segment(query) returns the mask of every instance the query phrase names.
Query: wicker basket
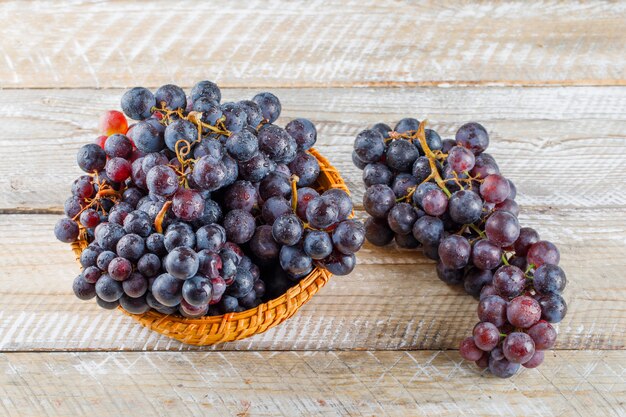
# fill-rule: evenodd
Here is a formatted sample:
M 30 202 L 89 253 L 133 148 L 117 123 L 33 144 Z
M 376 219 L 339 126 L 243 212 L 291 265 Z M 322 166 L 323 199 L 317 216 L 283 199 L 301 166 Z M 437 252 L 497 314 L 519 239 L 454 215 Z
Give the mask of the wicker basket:
M 191 319 L 180 316 L 165 315 L 152 310 L 146 313 L 137 315 L 128 313 L 120 307 L 121 311 L 133 318 L 143 325 L 157 332 L 187 344 L 203 346 L 243 339 L 265 331 L 281 323 L 295 314 L 298 309 L 303 305 L 325 285 L 331 276 L 328 271 L 316 266 L 311 273 L 281 296 L 262 304 L 255 308 L 238 313 L 230 313 L 218 316 L 211 316 L 195 319 Z M 345 191 L 349 192 L 343 180 L 336 169 L 322 156 L 314 148 L 308 151 L 318 160 L 320 167 L 320 174 L 317 181 L 317 190 L 326 190 L 332 188 L 339 188 Z M 72 248 L 78 259 L 82 250 L 87 246 L 87 241 L 79 241 L 72 244 Z

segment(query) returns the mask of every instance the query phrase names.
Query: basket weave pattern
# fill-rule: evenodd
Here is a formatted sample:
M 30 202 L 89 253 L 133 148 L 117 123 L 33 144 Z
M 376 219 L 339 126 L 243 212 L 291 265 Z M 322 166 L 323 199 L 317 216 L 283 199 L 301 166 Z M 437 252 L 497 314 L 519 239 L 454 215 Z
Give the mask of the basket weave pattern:
M 203 346 L 243 339 L 265 331 L 281 323 L 289 318 L 327 283 L 331 275 L 327 270 L 316 266 L 311 273 L 281 296 L 262 304 L 255 308 L 238 313 L 230 313 L 218 316 L 210 316 L 194 319 L 185 318 L 181 316 L 165 315 L 152 310 L 146 313 L 137 315 L 128 313 L 120 307 L 121 311 L 152 330 L 187 344 Z M 343 180 L 336 169 L 320 154 L 313 148 L 308 151 L 318 160 L 320 167 L 320 174 L 316 183 L 318 190 L 326 190 L 332 188 L 339 188 L 345 191 L 349 192 Z M 87 246 L 87 242 L 83 240 L 72 243 L 72 248 L 78 260 L 83 249 Z

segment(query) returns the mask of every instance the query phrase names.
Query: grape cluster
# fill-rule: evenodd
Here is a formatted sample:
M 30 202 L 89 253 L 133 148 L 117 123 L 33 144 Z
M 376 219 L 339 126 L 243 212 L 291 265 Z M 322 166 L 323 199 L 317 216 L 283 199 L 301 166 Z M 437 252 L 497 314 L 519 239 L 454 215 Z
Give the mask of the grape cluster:
M 317 139 L 316 127 L 308 119 L 291 120 L 284 129 L 274 124 L 281 112 L 281 102 L 272 93 L 259 93 L 250 100 L 221 103 L 221 91 L 214 82 L 202 81 L 194 86 L 189 96 L 177 85 L 164 85 L 154 93 L 140 86 L 127 91 L 120 101 L 125 115 L 137 122 L 129 126 L 125 116 L 120 111 L 108 111 L 100 120 L 101 136 L 78 150 L 77 163 L 85 173 L 72 183 L 72 195 L 65 203 L 65 217 L 55 225 L 55 235 L 61 242 L 87 242 L 80 256 L 82 271 L 74 280 L 73 289 L 77 297 L 85 300 L 95 298 L 100 306 L 110 309 L 120 306 L 130 313 L 140 314 L 152 309 L 162 313 L 194 317 L 244 311 L 282 294 L 319 266 L 337 275 L 350 274 L 356 263 L 355 255 L 365 240 L 364 226 L 352 218 L 352 201 L 345 191 L 333 188 L 323 191 L 316 187 L 320 169 L 318 161 L 309 151 Z
M 556 338 L 556 331 L 550 323 L 559 323 L 566 314 L 567 306 L 561 294 L 566 284 L 565 272 L 558 266 L 560 255 L 554 243 L 542 240 L 534 229 L 520 226 L 518 221 L 519 207 L 515 201 L 516 189 L 513 183 L 502 175 L 494 158 L 485 151 L 490 143 L 487 131 L 479 123 L 468 123 L 460 127 L 455 138 L 442 140 L 439 134 L 412 117 L 400 120 L 393 130 L 382 122 L 356 135 L 352 157 L 354 164 L 363 171 L 363 180 L 367 188 L 363 198 L 364 208 L 370 216 L 365 223 L 366 239 L 374 245 L 383 246 L 394 241 L 400 248 L 421 248 L 427 257 L 437 261 L 436 271 L 439 278 L 446 283 L 463 285 L 466 292 L 479 299 L 478 312 L 479 322 L 475 327 L 472 335 L 461 342 L 460 353 L 465 358 L 501 377 L 511 377 L 522 366 L 532 368 L 542 363 L 545 349 L 552 348 Z

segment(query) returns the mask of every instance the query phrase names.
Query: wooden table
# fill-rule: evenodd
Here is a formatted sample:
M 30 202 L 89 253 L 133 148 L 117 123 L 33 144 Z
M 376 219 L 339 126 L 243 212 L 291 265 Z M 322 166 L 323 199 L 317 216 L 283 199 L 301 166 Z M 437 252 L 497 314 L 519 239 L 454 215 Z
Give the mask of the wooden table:
M 536 415 L 625 416 L 626 408 L 626 2 L 413 2 L 364 0 L 292 2 L 255 0 L 236 5 L 229 1 L 129 3 L 52 2 L 48 3 L 4 2 L 0 5 L 1 30 L 0 89 L 0 350 L 0 415 L 57 416 L 193 415 L 246 416 L 279 415 Z M 117 107 L 124 89 L 138 84 L 154 88 L 171 81 L 188 88 L 196 81 L 207 78 L 220 82 L 226 99 L 248 98 L 260 91 L 273 90 L 283 102 L 282 124 L 301 115 L 318 123 L 318 148 L 341 170 L 360 206 L 363 185 L 349 157 L 355 133 L 379 120 L 392 123 L 403 117 L 426 118 L 445 137 L 451 137 L 461 123 L 475 119 L 488 127 L 492 140 L 491 150 L 505 175 L 517 183 L 522 223 L 537 228 L 543 237 L 558 243 L 569 282 L 565 297 L 571 309 L 559 327 L 559 341 L 542 366 L 506 380 L 494 378 L 461 359 L 456 348 L 475 323 L 476 300 L 436 279 L 433 263 L 417 253 L 367 245 L 359 255 L 359 265 L 351 276 L 335 278 L 288 323 L 250 339 L 213 348 L 188 347 L 145 329 L 121 313 L 104 311 L 91 302 L 79 302 L 71 292 L 71 282 L 79 269 L 68 246 L 55 241 L 52 232 L 73 178 L 80 173 L 75 161 L 76 149 L 95 138 L 99 113 Z

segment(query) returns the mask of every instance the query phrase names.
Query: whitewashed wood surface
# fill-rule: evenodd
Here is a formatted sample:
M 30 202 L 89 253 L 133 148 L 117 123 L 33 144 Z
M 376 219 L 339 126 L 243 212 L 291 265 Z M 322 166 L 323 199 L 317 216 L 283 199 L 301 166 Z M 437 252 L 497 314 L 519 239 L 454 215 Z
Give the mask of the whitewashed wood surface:
M 626 256 L 626 2 L 366 1 L 270 1 L 229 2 L 174 2 L 6 1 L 0 3 L 0 147 L 3 156 L 0 165 L 0 416 L 128 415 L 141 409 L 141 415 L 295 416 L 300 415 L 452 415 L 626 416 Z M 79 269 L 68 247 L 54 240 L 52 231 L 77 170 L 74 152 L 97 135 L 97 118 L 104 109 L 117 108 L 125 87 L 174 82 L 186 87 L 205 77 L 221 84 L 225 99 L 247 98 L 269 88 L 283 101 L 282 124 L 296 117 L 308 117 L 318 125 L 318 148 L 341 170 L 359 207 L 362 194 L 361 174 L 350 162 L 352 139 L 362 129 L 380 120 L 391 124 L 403 117 L 425 118 L 445 137 L 452 137 L 458 125 L 473 119 L 487 126 L 501 171 L 517 183 L 523 222 L 559 245 L 569 282 L 565 297 L 571 309 L 559 328 L 559 340 L 540 368 L 500 381 L 461 359 L 456 349 L 475 322 L 476 300 L 437 280 L 433 263 L 415 252 L 365 246 L 353 275 L 335 278 L 289 322 L 247 340 L 210 348 L 188 347 L 145 329 L 126 316 L 74 299 L 70 286 Z

